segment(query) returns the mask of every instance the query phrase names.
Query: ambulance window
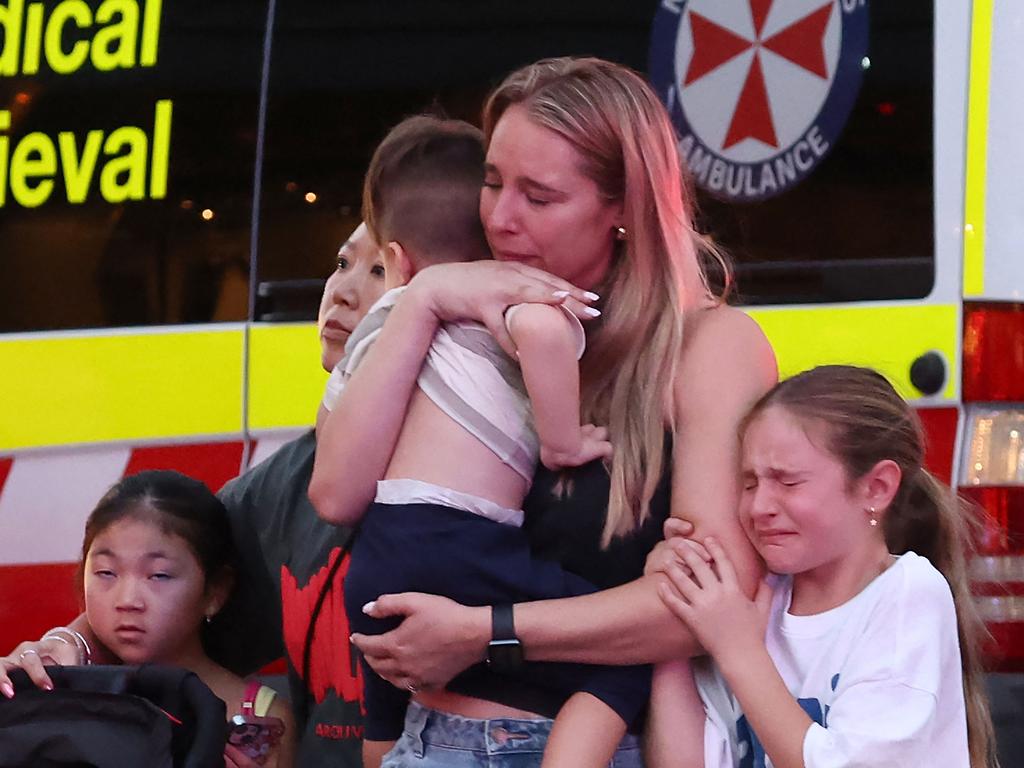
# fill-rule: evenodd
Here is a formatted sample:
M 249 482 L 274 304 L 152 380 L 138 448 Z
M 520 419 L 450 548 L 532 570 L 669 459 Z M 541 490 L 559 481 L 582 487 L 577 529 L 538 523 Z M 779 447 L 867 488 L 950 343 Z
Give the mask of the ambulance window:
M 331 0 L 300 0 L 278 4 L 268 108 L 257 275 L 264 294 L 257 299 L 257 319 L 314 318 L 322 279 L 332 270 L 338 246 L 359 222 L 362 179 L 374 148 L 390 127 L 408 115 L 433 110 L 478 124 L 485 95 L 507 74 L 525 63 L 547 56 L 593 54 L 623 62 L 639 70 L 645 69 L 653 3 L 626 3 L 619 0 L 523 0 L 513 3 L 387 2 L 371 1 L 338 3 Z
M 0 332 L 245 320 L 248 303 L 248 262 L 264 13 L 259 4 L 227 0 L 209 4 L 131 0 L 115 4 L 61 0 L 47 3 L 7 3 L 0 16 Z
M 755 194 L 736 200 L 710 188 L 707 167 L 700 197 L 701 221 L 736 262 L 740 300 L 747 303 L 836 301 L 924 296 L 933 283 L 932 126 L 932 0 L 869 4 L 842 0 L 807 15 L 787 18 L 784 5 L 768 16 L 762 31 L 764 99 L 747 98 L 731 151 L 758 172 L 759 136 L 772 143 L 767 153 L 780 194 Z M 722 28 L 750 26 L 749 18 L 733 19 L 710 0 L 637 4 L 614 2 L 529 2 L 509 4 L 348 3 L 307 0 L 278 5 L 265 153 L 258 279 L 266 287 L 294 278 L 308 279 L 307 295 L 297 306 L 285 293 L 256 305 L 266 318 L 313 317 L 317 290 L 338 244 L 358 222 L 361 178 L 375 144 L 399 118 L 435 106 L 454 116 L 476 121 L 485 93 L 514 67 L 544 56 L 588 53 L 618 60 L 646 73 L 658 87 L 659 54 L 676 63 L 686 52 L 676 47 L 691 34 L 678 32 L 693 11 L 711 14 Z M 722 133 L 739 106 L 741 86 L 751 71 L 752 51 L 745 51 L 705 82 L 713 94 L 722 74 L 737 80 L 731 96 L 713 95 L 696 111 L 721 114 Z M 776 123 L 771 126 L 750 117 L 765 103 Z M 741 189 L 772 185 L 760 177 L 739 180 Z M 698 176 L 702 161 L 683 147 Z M 659 39 L 671 39 L 671 50 L 659 50 Z M 683 88 L 676 109 L 690 97 Z
M 277 3 L 262 148 L 258 115 L 266 3 L 186 3 L 127 0 L 123 14 L 98 24 L 92 16 L 68 21 L 83 5 L 61 2 L 13 4 L 0 24 L 0 332 L 240 320 L 248 314 L 251 231 L 258 233 L 255 265 L 257 319 L 310 319 L 338 245 L 358 222 L 362 176 L 373 148 L 390 126 L 408 114 L 433 108 L 476 122 L 486 93 L 510 70 L 544 56 L 592 54 L 620 61 L 657 79 L 657 46 L 666 8 L 676 8 L 672 41 L 685 12 L 713 6 L 711 0 L 623 3 L 619 0 L 524 0 L 515 4 L 301 0 Z M 725 203 L 720 191 L 700 192 L 702 222 L 737 260 L 740 293 L 747 302 L 832 300 L 925 295 L 932 282 L 931 0 L 870 4 L 871 16 L 854 42 L 866 50 L 860 89 L 838 88 L 837 61 L 849 61 L 848 34 L 836 35 L 836 18 L 810 18 L 782 38 L 819 44 L 824 63 L 787 50 L 808 73 L 823 67 L 826 76 L 813 94 L 775 89 L 773 63 L 764 63 L 765 96 L 746 100 L 747 113 L 792 93 L 809 119 L 796 129 L 784 118 L 767 134 L 764 121 L 740 120 L 729 150 L 754 169 L 760 138 L 777 149 L 771 172 L 784 193 Z M 768 177 L 727 173 L 695 156 L 695 142 L 686 155 L 709 189 L 716 172 L 719 188 L 770 188 Z M 262 161 L 260 216 L 253 222 L 254 166 Z M 772 49 L 769 37 L 795 24 L 769 16 L 762 48 Z M 736 111 L 736 95 L 690 114 Z M 750 50 L 738 55 L 740 85 L 752 70 Z M 857 94 L 848 116 L 833 102 L 851 91 Z M 46 45 L 46 31 L 57 17 L 61 45 Z M 675 107 L 688 107 L 689 90 L 682 88 Z M 861 7 L 853 0 L 842 0 L 829 8 Z
M 745 137 L 731 147 L 761 161 L 750 164 L 750 176 L 742 180 L 741 200 L 728 196 L 729 168 L 719 191 L 709 190 L 707 168 L 699 195 L 702 223 L 735 261 L 739 301 L 750 304 L 854 301 L 926 297 L 934 283 L 933 131 L 933 0 L 902 0 L 898 2 L 873 2 L 860 30 L 847 14 L 842 41 L 829 39 L 830 28 L 824 33 L 825 63 L 834 73 L 831 93 L 808 71 L 818 65 L 813 56 L 788 53 L 793 61 L 762 53 L 769 102 L 776 125 L 757 115 L 758 99 L 746 100 L 747 112 L 729 126 L 733 139 Z M 810 47 L 820 41 L 822 32 L 810 25 L 788 27 Z M 836 88 L 855 88 L 858 73 L 863 77 L 856 100 L 848 107 Z M 789 126 L 782 105 L 793 113 L 804 109 L 811 122 Z M 777 140 L 779 150 L 757 155 L 765 145 L 750 135 Z M 695 141 L 687 157 L 701 161 L 700 142 Z M 788 77 L 788 91 L 771 80 Z M 742 164 L 733 162 L 735 176 L 742 175 Z M 838 3 L 833 9 L 853 7 L 855 3 Z M 826 148 L 823 158 L 816 157 L 819 148 Z

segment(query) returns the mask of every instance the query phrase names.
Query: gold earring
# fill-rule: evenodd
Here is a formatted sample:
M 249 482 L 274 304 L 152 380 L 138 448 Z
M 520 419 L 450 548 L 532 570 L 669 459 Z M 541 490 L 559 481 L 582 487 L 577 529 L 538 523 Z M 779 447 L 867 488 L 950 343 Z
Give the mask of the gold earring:
M 627 232 L 626 228 L 622 226 L 618 226 L 615 230 L 615 239 L 621 241 L 625 241 L 627 238 Z
M 869 525 L 873 527 L 877 527 L 878 521 L 875 516 L 876 514 L 876 509 L 873 507 L 869 507 L 869 512 L 870 516 Z

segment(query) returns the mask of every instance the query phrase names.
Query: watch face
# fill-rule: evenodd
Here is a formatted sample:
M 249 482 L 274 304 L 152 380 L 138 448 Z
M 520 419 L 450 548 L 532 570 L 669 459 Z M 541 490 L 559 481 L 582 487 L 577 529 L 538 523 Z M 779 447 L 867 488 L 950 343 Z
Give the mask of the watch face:
M 488 647 L 488 664 L 498 672 L 519 669 L 523 663 L 523 651 L 522 646 L 518 639 L 508 639 L 506 640 L 492 640 Z

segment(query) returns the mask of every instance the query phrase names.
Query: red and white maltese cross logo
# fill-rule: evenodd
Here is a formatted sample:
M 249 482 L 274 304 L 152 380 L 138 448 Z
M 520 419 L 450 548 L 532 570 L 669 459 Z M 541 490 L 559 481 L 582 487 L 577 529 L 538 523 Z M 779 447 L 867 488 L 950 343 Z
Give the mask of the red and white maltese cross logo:
M 842 22 L 839 0 L 692 0 L 687 5 L 676 43 L 676 70 L 680 105 L 697 139 L 729 161 L 744 163 L 758 162 L 781 153 L 800 139 L 818 115 L 832 87 L 841 46 Z

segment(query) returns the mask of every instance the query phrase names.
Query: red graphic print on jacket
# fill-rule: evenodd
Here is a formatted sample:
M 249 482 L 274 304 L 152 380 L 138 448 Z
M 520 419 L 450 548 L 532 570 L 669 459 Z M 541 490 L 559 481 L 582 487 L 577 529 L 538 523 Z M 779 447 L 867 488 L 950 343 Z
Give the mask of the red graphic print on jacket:
M 322 703 L 329 689 L 333 689 L 337 696 L 348 702 L 362 701 L 362 678 L 359 666 L 353 658 L 349 637 L 351 633 L 344 606 L 343 584 L 349 565 L 347 554 L 335 575 L 317 620 L 310 653 L 309 679 L 304 682 L 317 703 Z M 285 645 L 292 667 L 301 674 L 303 669 L 303 651 L 308 626 L 319 595 L 332 565 L 341 554 L 340 547 L 331 551 L 327 563 L 312 576 L 307 584 L 300 588 L 296 579 L 286 565 L 281 566 L 281 590 L 283 613 L 283 629 Z

